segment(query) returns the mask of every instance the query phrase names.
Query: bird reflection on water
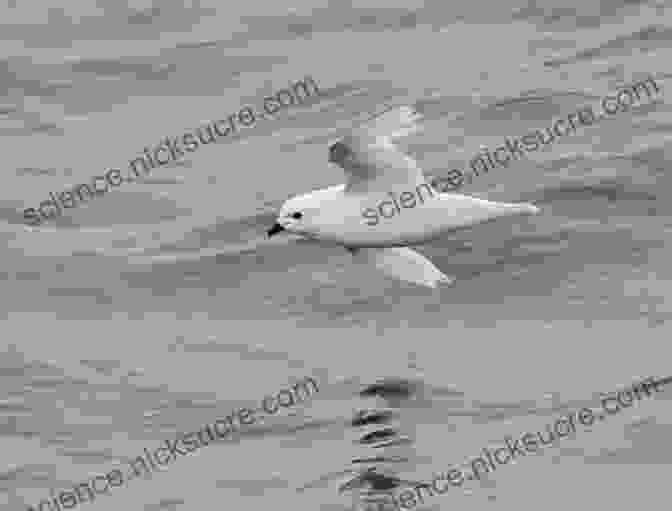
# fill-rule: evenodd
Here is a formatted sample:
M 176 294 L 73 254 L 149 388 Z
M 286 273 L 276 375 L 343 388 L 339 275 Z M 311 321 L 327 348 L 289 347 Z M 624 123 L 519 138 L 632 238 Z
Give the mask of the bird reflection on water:
M 379 472 L 376 467 L 370 467 L 339 487 L 339 494 L 348 491 L 352 492 L 353 502 L 353 510 L 369 511 L 376 508 L 381 511 L 387 508 L 392 509 L 396 509 L 393 500 L 397 489 L 403 487 L 407 488 L 430 487 L 427 483 L 419 481 L 404 480 L 397 477 Z
M 361 445 L 376 450 L 380 448 L 412 444 L 412 441 L 399 431 L 399 424 L 393 425 L 405 403 L 418 392 L 417 385 L 410 381 L 396 378 L 387 378 L 367 386 L 359 392 L 361 398 L 380 398 L 385 404 L 387 408 L 379 409 L 360 410 L 351 422 L 352 428 L 376 427 L 373 431 L 365 432 L 357 442 Z M 353 466 L 354 477 L 338 487 L 339 494 L 350 491 L 352 495 L 353 510 L 362 511 L 396 509 L 393 499 L 400 489 L 413 488 L 427 485 L 422 482 L 405 480 L 395 476 L 394 465 L 409 463 L 408 457 L 397 457 L 385 456 L 378 452 L 378 455 L 353 459 L 351 465 L 362 465 L 359 471 Z

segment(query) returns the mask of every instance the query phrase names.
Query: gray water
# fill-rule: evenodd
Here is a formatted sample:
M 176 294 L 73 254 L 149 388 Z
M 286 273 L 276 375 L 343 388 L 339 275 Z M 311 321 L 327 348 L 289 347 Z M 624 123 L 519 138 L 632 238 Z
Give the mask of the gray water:
M 524 1 L 330 2 L 165 2 L 69 1 L 61 8 L 27 0 L 0 5 L 0 139 L 4 180 L 0 192 L 2 251 L 2 343 L 0 420 L 2 509 L 23 510 L 58 491 L 110 471 L 177 434 L 195 430 L 312 374 L 321 390 L 304 402 L 248 427 L 236 441 L 213 445 L 181 458 L 146 480 L 133 480 L 77 510 L 352 509 L 352 498 L 338 488 L 349 480 L 354 458 L 381 455 L 406 457 L 385 467 L 403 479 L 426 480 L 509 436 L 540 430 L 564 412 L 599 404 L 599 396 L 650 376 L 669 376 L 672 273 L 667 243 L 672 243 L 670 75 L 672 58 L 672 4 L 668 1 Z M 433 290 L 351 270 L 348 252 L 264 238 L 278 207 L 291 195 L 343 182 L 341 170 L 327 162 L 327 145 L 334 131 L 389 103 L 412 104 L 425 115 L 424 132 L 404 140 L 403 147 L 433 176 L 464 168 L 480 146 L 497 147 L 508 136 L 524 135 L 647 76 L 655 79 L 661 94 L 466 184 L 461 192 L 496 200 L 536 202 L 544 214 L 480 226 L 418 248 L 442 270 L 458 279 L 455 287 Z M 586 431 L 424 504 L 421 509 L 621 509 L 668 506 L 672 410 L 669 389 Z M 25 225 L 22 211 L 113 167 L 123 169 L 146 148 L 237 111 L 309 75 L 319 84 L 321 96 L 243 130 L 239 137 L 209 145 L 133 184 L 127 184 L 36 228 Z M 372 427 L 351 426 L 352 418 L 362 409 L 391 410 L 390 427 L 410 441 L 378 449 L 358 442 Z M 359 391 L 382 378 L 399 382 L 409 390 L 397 397 L 360 396 Z

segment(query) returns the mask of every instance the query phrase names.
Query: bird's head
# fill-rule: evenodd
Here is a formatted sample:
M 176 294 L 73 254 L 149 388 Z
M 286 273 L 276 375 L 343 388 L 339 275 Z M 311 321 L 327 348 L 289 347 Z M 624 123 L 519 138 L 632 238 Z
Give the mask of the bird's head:
M 269 238 L 283 231 L 308 237 L 315 237 L 317 234 L 317 228 L 314 224 L 316 207 L 311 202 L 307 196 L 299 196 L 288 199 L 281 207 L 274 225 L 266 232 Z

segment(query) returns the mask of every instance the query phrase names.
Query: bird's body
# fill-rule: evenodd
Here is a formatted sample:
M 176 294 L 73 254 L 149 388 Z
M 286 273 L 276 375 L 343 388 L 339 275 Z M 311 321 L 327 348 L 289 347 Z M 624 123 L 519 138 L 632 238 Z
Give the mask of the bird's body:
M 347 136 L 330 146 L 330 162 L 338 165 L 346 172 L 347 182 L 294 197 L 284 202 L 275 225 L 268 231 L 269 237 L 285 230 L 319 242 L 338 245 L 349 250 L 361 262 L 369 263 L 396 278 L 435 288 L 438 282 L 453 282 L 422 255 L 407 247 L 426 243 L 448 233 L 502 217 L 535 214 L 540 210 L 532 204 L 495 202 L 455 193 L 439 193 L 433 189 L 414 160 L 397 149 L 392 139 L 416 131 L 419 115 L 406 106 L 384 113 L 370 126 L 356 128 Z
M 293 198 L 296 207 L 319 203 L 319 212 L 315 218 L 319 226 L 312 234 L 317 239 L 351 248 L 381 248 L 410 246 L 423 244 L 449 233 L 502 217 L 537 213 L 537 208 L 529 204 L 506 203 L 489 201 L 470 196 L 451 193 L 428 192 L 429 184 L 415 191 L 416 197 L 423 197 L 411 208 L 404 208 L 396 199 L 398 210 L 394 204 L 394 199 L 400 195 L 393 192 L 370 194 L 350 194 L 343 192 L 346 185 L 342 184 L 313 191 L 307 194 Z M 382 202 L 392 203 L 390 210 L 395 212 L 394 216 L 383 219 L 375 226 L 362 221 L 362 211 L 373 208 Z M 413 188 L 401 192 L 413 193 Z

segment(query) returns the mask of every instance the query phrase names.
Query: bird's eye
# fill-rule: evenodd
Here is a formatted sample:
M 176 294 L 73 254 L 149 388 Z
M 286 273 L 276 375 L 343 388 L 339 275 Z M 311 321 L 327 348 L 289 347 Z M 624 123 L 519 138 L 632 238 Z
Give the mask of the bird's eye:
M 302 218 L 302 213 L 298 212 L 295 212 L 291 214 L 291 217 L 295 219 L 299 219 Z
M 335 162 L 339 162 L 343 160 L 350 152 L 348 146 L 341 142 L 337 142 L 329 147 L 330 160 Z

